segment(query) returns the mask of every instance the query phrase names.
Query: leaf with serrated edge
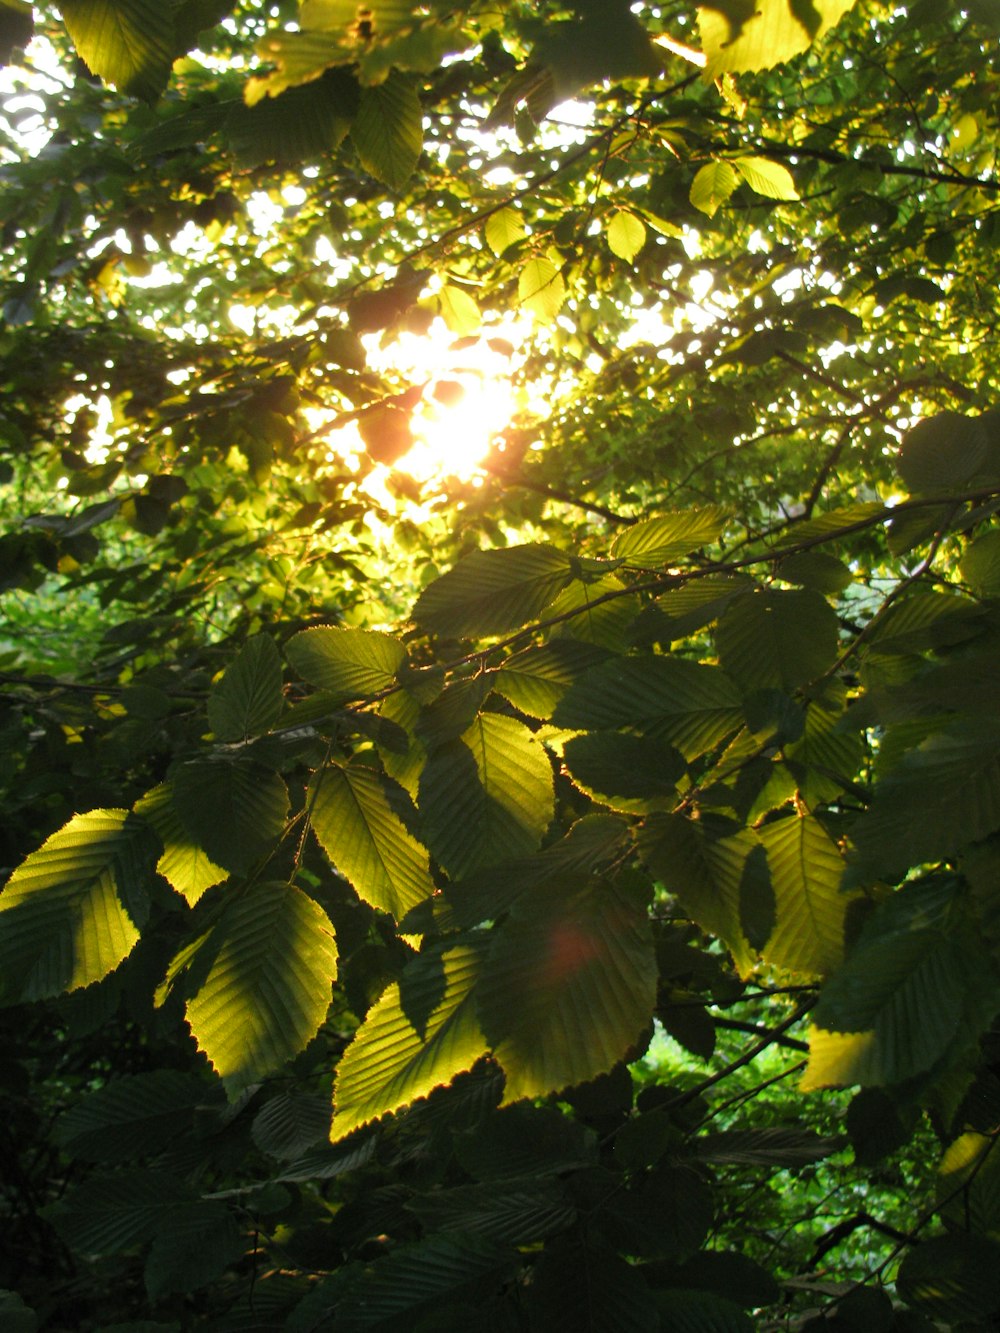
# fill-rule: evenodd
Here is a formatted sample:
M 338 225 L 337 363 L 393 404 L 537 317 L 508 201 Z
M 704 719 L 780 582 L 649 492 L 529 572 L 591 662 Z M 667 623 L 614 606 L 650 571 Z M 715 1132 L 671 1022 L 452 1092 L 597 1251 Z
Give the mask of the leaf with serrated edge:
M 458 879 L 473 870 L 536 851 L 554 814 L 553 774 L 548 756 L 526 725 L 512 718 L 482 713 L 461 738 L 439 747 L 430 756 L 420 779 L 418 803 L 429 848 L 451 878 Z
M 174 55 L 174 26 L 172 9 L 158 0 L 63 0 L 60 10 L 78 54 L 92 72 L 121 91 L 151 101 L 157 98 L 167 83 Z
M 485 239 L 491 251 L 499 257 L 512 245 L 524 238 L 527 232 L 521 216 L 514 208 L 505 207 L 492 214 L 485 223 Z
M 633 261 L 641 250 L 646 240 L 646 229 L 642 221 L 632 213 L 620 209 L 613 216 L 608 224 L 607 231 L 608 244 L 613 254 L 629 263 Z
M 722 531 L 726 520 L 725 512 L 716 505 L 705 508 L 674 512 L 643 520 L 626 529 L 612 544 L 613 557 L 623 559 L 630 567 L 655 568 L 676 560 L 716 539 Z
M 566 287 L 562 274 L 550 260 L 542 255 L 528 260 L 518 276 L 518 295 L 520 304 L 542 322 L 552 322 L 558 314 L 566 298 Z
M 845 913 L 852 898 L 840 890 L 844 864 L 839 849 L 816 819 L 806 816 L 779 820 L 762 828 L 758 834 L 766 849 L 775 899 L 776 922 L 774 930 L 763 949 L 764 957 L 775 965 L 814 975 L 823 975 L 833 970 L 843 958 Z
M 188 833 L 174 805 L 170 783 L 164 783 L 154 789 L 136 803 L 135 812 L 148 821 L 163 845 L 163 851 L 156 865 L 157 871 L 193 908 L 207 890 L 226 879 L 229 872 L 214 863 Z
M 854 5 L 854 0 L 813 0 L 807 11 L 791 4 L 786 0 L 756 0 L 751 5 L 739 0 L 717 0 L 698 9 L 698 21 L 706 63 L 703 73 L 705 80 L 716 80 L 723 72 L 759 71 L 783 62 L 808 49 L 809 45 L 829 30 Z
M 316 837 L 336 868 L 349 880 L 361 898 L 381 911 L 389 912 L 398 921 L 417 904 L 433 894 L 428 852 L 407 830 L 389 802 L 384 782 L 376 771 L 359 764 L 343 766 L 332 764 L 314 776 L 310 789 L 311 820 Z
M 503 549 L 472 552 L 423 591 L 413 609 L 413 617 L 419 625 L 434 632 L 451 636 L 492 635 L 518 629 L 536 618 L 571 580 L 573 567 L 569 556 L 553 548 L 536 543 Z
M 783 165 L 762 157 L 749 156 L 733 159 L 733 165 L 746 182 L 758 194 L 764 197 L 782 201 L 790 201 L 799 199 L 791 172 Z
M 468 335 L 477 331 L 482 322 L 481 311 L 476 301 L 469 293 L 458 287 L 447 283 L 442 289 L 439 296 L 441 315 L 449 331 L 460 336 Z
M 506 1074 L 504 1103 L 546 1094 L 596 1077 L 620 1061 L 651 1019 L 656 996 L 657 971 L 644 904 L 609 882 L 594 880 L 583 886 L 575 879 L 551 883 L 520 899 L 505 925 L 495 933 L 480 987 L 479 1011 L 483 1029 Z
M 0 995 L 5 1003 L 49 998 L 99 981 L 117 967 L 136 945 L 148 906 L 147 892 L 151 882 L 156 843 L 144 822 L 126 810 L 98 810 L 75 816 L 51 836 L 14 871 L 0 897 Z
M 337 954 L 330 921 L 320 905 L 292 885 L 256 884 L 229 903 L 203 945 L 215 956 L 200 989 L 187 1001 L 186 1016 L 196 1041 L 224 1081 L 228 1096 L 281 1070 L 315 1035 L 328 1012 L 337 966 Z
M 696 174 L 690 188 L 690 204 L 711 217 L 735 190 L 738 183 L 738 176 L 730 163 L 725 161 L 713 161 L 702 166 Z
M 267 732 L 280 718 L 283 706 L 281 665 L 277 649 L 270 638 L 261 634 L 250 639 L 214 686 L 208 701 L 209 722 L 217 739 L 224 742 L 237 742 Z
M 415 86 L 411 79 L 395 70 L 384 82 L 362 89 L 358 111 L 350 132 L 361 163 L 365 170 L 392 189 L 401 190 L 416 167 L 423 145 L 422 110 Z
M 430 968 L 414 969 L 412 983 L 404 977 L 408 1010 L 429 1009 L 420 1032 L 406 1014 L 401 1001 L 400 983 L 391 984 L 370 1010 L 338 1066 L 334 1098 L 335 1110 L 331 1138 L 335 1142 L 368 1122 L 404 1107 L 470 1068 L 488 1049 L 476 1015 L 473 992 L 481 966 L 481 948 L 462 944 L 441 954 L 439 976 Z
M 332 702 L 344 702 L 377 693 L 393 684 L 398 670 L 405 659 L 405 648 L 395 637 L 381 632 L 329 626 L 318 626 L 300 632 L 289 639 L 286 650 L 290 663 L 304 679 L 333 696 Z

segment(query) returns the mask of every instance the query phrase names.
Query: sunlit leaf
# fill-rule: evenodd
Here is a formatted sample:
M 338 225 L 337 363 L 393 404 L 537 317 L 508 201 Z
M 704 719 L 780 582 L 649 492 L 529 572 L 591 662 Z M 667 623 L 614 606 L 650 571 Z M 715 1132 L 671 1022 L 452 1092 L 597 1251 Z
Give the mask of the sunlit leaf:
M 706 79 L 714 79 L 724 72 L 759 71 L 785 61 L 805 50 L 828 31 L 852 6 L 855 0 L 817 0 L 805 10 L 788 0 L 713 0 L 698 9 L 698 20 L 703 46 L 707 60 L 704 73 Z
M 450 283 L 441 288 L 439 299 L 442 318 L 450 331 L 460 336 L 474 333 L 482 324 L 482 317 L 480 309 L 474 298 L 468 292 Z
M 519 628 L 539 616 L 572 578 L 572 562 L 565 553 L 548 546 L 530 544 L 505 549 L 474 551 L 424 590 L 414 606 L 413 615 L 417 623 L 437 633 L 455 636 L 498 634 Z
M 162 844 L 163 850 L 156 864 L 157 871 L 193 907 L 205 892 L 228 877 L 228 871 L 215 864 L 187 830 L 175 806 L 170 783 L 165 783 L 152 790 L 136 804 L 135 811 L 149 823 Z
M 561 310 L 567 296 L 564 278 L 552 261 L 541 255 L 528 260 L 520 272 L 518 282 L 519 304 L 543 323 L 552 322 Z
M 460 945 L 440 953 L 422 956 L 411 964 L 401 982 L 392 984 L 371 1009 L 338 1066 L 334 1098 L 335 1112 L 331 1136 L 335 1142 L 367 1122 L 408 1105 L 472 1066 L 488 1049 L 477 1018 L 473 993 L 481 968 L 482 945 Z
M 826 974 L 833 970 L 843 957 L 845 915 L 851 898 L 841 891 L 844 865 L 840 851 L 819 822 L 810 815 L 777 820 L 761 829 L 758 834 L 766 851 L 775 897 L 776 922 L 774 931 L 763 947 L 764 958 L 776 965 L 803 973 Z
M 332 862 L 366 902 L 399 918 L 434 892 L 427 850 L 408 832 L 397 812 L 392 808 L 384 781 L 376 771 L 361 764 L 330 765 L 314 775 L 308 798 L 315 835 Z
M 78 53 L 92 72 L 125 93 L 151 101 L 158 97 L 166 85 L 174 55 L 174 27 L 172 9 L 154 0 L 63 0 L 60 10 Z
M 723 530 L 726 516 L 721 508 L 712 506 L 706 508 L 675 512 L 642 520 L 624 531 L 612 544 L 612 555 L 625 561 L 627 565 L 640 568 L 655 568 L 679 559 L 716 539 Z
M 690 189 L 690 201 L 692 206 L 711 217 L 717 212 L 718 208 L 728 200 L 738 185 L 739 179 L 734 168 L 728 161 L 716 160 L 706 164 L 699 169 L 695 176 Z
M 630 264 L 641 250 L 646 240 L 646 229 L 642 221 L 633 213 L 623 210 L 617 210 L 609 221 L 606 233 L 609 247 L 613 254 Z
M 133 949 L 146 918 L 156 844 L 144 822 L 125 810 L 97 810 L 75 816 L 22 862 L 10 877 L 0 897 L 0 995 L 5 1003 L 47 998 L 94 983 L 109 974 Z
M 423 147 L 422 112 L 415 85 L 406 75 L 394 71 L 384 82 L 362 89 L 357 115 L 351 126 L 351 137 L 362 165 L 369 173 L 393 189 L 400 190 L 413 173 Z
M 281 666 L 278 652 L 271 637 L 260 634 L 250 639 L 214 686 L 208 700 L 209 722 L 218 740 L 226 742 L 237 742 L 265 732 L 278 721 L 283 707 Z
M 288 658 L 297 672 L 310 683 L 328 692 L 334 702 L 344 702 L 378 693 L 393 684 L 398 670 L 405 658 L 404 646 L 392 635 L 361 629 L 320 626 L 302 631 L 291 638 L 286 647 Z
M 757 194 L 772 199 L 786 201 L 794 200 L 799 198 L 791 172 L 782 164 L 762 157 L 750 156 L 733 158 L 732 163 L 736 170 Z
M 288 807 L 287 789 L 280 775 L 251 760 L 228 758 L 202 759 L 177 765 L 171 773 L 172 801 L 188 835 L 212 860 L 237 873 L 245 873 L 282 832 Z
M 329 919 L 315 901 L 293 885 L 258 883 L 231 899 L 198 952 L 211 963 L 187 1002 L 186 1013 L 192 1033 L 232 1096 L 245 1087 L 276 1073 L 314 1037 L 327 1012 L 337 968 L 337 952 Z
M 513 208 L 504 207 L 491 214 L 486 221 L 484 230 L 486 242 L 493 253 L 497 256 L 501 256 L 513 245 L 517 244 L 526 234 L 525 224 L 520 213 Z

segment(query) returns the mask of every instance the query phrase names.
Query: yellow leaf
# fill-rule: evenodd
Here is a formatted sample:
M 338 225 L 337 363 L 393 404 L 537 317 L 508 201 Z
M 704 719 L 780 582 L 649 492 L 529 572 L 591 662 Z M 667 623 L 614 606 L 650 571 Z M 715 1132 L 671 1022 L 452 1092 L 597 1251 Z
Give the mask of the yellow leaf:
M 607 238 L 609 247 L 613 254 L 629 263 L 633 261 L 644 245 L 646 238 L 646 229 L 642 222 L 632 213 L 620 210 L 615 213 L 607 227 Z
M 450 331 L 461 336 L 475 332 L 481 325 L 481 313 L 477 303 L 471 295 L 456 286 L 447 285 L 442 288 L 439 296 L 441 316 Z
M 558 269 L 548 258 L 537 257 L 528 261 L 519 276 L 518 288 L 520 304 L 541 321 L 554 321 L 566 298 L 565 283 Z

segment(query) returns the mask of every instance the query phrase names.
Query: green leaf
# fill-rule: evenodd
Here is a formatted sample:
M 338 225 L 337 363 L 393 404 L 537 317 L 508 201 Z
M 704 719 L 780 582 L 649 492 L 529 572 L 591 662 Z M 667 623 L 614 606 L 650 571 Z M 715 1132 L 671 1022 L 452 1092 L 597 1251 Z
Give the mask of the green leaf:
M 541 719 L 548 719 L 566 690 L 590 668 L 608 659 L 609 653 L 598 645 L 566 638 L 557 638 L 543 644 L 534 644 L 506 660 L 496 678 L 495 689 L 524 714 Z
M 319 1094 L 299 1094 L 292 1092 L 278 1092 L 258 1112 L 253 1121 L 252 1134 L 255 1143 L 262 1151 L 282 1160 L 294 1161 L 312 1148 L 328 1142 L 331 1120 L 330 1097 Z
M 513 1267 L 515 1256 L 510 1248 L 478 1235 L 458 1236 L 449 1234 L 432 1236 L 423 1240 L 399 1246 L 368 1268 L 337 1307 L 336 1326 L 349 1331 L 385 1326 L 391 1321 L 398 1327 L 416 1327 L 412 1322 L 420 1312 L 483 1282 L 492 1290 Z M 399 1323 L 404 1315 L 407 1322 Z
M 440 313 L 449 331 L 461 337 L 477 332 L 482 322 L 482 313 L 475 299 L 467 292 L 461 288 L 451 284 L 445 284 L 439 293 Z
M 31 39 L 34 27 L 32 5 L 25 0 L 3 0 L 0 10 L 0 63 L 10 63 L 16 50 L 23 50 Z M 15 1328 L 13 1333 L 21 1333 L 21 1330 Z
M 518 900 L 507 922 L 495 934 L 480 986 L 479 1011 L 484 1032 L 506 1075 L 504 1104 L 526 1097 L 540 1096 L 590 1079 L 619 1063 L 651 1020 L 655 1000 L 657 972 L 644 903 L 603 879 L 581 886 L 576 877 L 563 881 L 555 881 Z
M 691 761 L 714 747 L 742 723 L 740 697 L 730 678 L 720 669 L 679 658 L 649 655 L 617 658 L 595 667 L 570 687 L 553 712 L 553 724 L 573 730 L 610 730 L 633 726 L 652 738 L 666 740 Z
M 457 637 L 500 634 L 518 629 L 536 619 L 570 581 L 573 567 L 569 556 L 551 547 L 534 544 L 503 549 L 474 551 L 422 591 L 413 609 L 413 616 L 419 625 L 438 634 Z
M 250 1085 L 276 1073 L 314 1037 L 326 1015 L 337 970 L 337 952 L 329 919 L 317 903 L 292 885 L 257 883 L 229 902 L 199 951 L 211 963 L 196 992 L 187 1001 L 186 1016 L 196 1041 L 223 1080 L 230 1097 Z
M 393 190 L 401 190 L 414 171 L 423 147 L 422 110 L 414 81 L 398 71 L 393 71 L 385 81 L 377 85 L 362 88 L 357 115 L 351 127 L 351 137 L 363 168 Z
M 661 1333 L 752 1333 L 755 1324 L 738 1305 L 724 1297 L 711 1292 L 692 1290 L 671 1291 L 662 1301 L 663 1312 L 659 1326 Z
M 500 257 L 512 246 L 516 244 L 526 236 L 526 228 L 520 212 L 510 207 L 503 207 L 490 215 L 485 224 L 484 233 L 487 244 L 495 256 Z
M 122 92 L 154 102 L 166 87 L 174 57 L 174 26 L 172 8 L 155 0 L 63 0 L 60 11 L 79 56 L 93 73 Z
M 53 1220 L 57 1229 L 72 1247 L 85 1254 L 108 1255 L 121 1253 L 151 1240 L 170 1215 L 179 1208 L 189 1205 L 193 1200 L 192 1192 L 173 1175 L 165 1172 L 144 1171 L 133 1168 L 126 1172 L 94 1176 L 68 1194 L 53 1211 Z
M 191 1127 L 196 1109 L 210 1105 L 217 1100 L 216 1089 L 202 1079 L 179 1071 L 164 1069 L 116 1079 L 97 1091 L 91 1093 L 59 1118 L 56 1133 L 58 1142 L 73 1154 L 89 1160 L 115 1162 L 156 1154 Z
M 961 559 L 960 570 L 963 578 L 978 595 L 985 597 L 1000 597 L 1000 530 L 988 532 L 977 538 L 968 546 Z
M 577 1210 L 558 1181 L 529 1175 L 440 1190 L 420 1197 L 408 1206 L 417 1215 L 425 1229 L 479 1235 L 516 1245 L 527 1244 L 571 1226 L 577 1216 Z
M 214 685 L 208 701 L 209 722 L 217 739 L 224 742 L 238 742 L 267 732 L 280 718 L 283 705 L 281 665 L 277 649 L 269 636 L 259 634 L 249 639 L 221 679 Z
M 344 49 L 335 37 L 313 31 L 272 31 L 257 44 L 257 55 L 274 67 L 262 76 L 253 76 L 245 82 L 243 96 L 247 106 L 256 106 L 264 97 L 275 97 L 291 88 L 318 78 L 330 67 L 344 62 Z
M 243 1255 L 245 1244 L 231 1212 L 222 1202 L 200 1200 L 171 1210 L 157 1228 L 145 1267 L 145 1286 L 150 1299 L 154 1304 L 169 1294 L 195 1291 L 214 1281 Z
M 613 215 L 607 225 L 606 233 L 609 247 L 613 254 L 631 264 L 643 247 L 646 239 L 646 229 L 642 221 L 633 213 L 623 210 L 618 210 Z
M 767 198 L 783 201 L 795 200 L 799 198 L 791 173 L 784 165 L 762 157 L 749 156 L 732 159 L 732 164 L 737 171 L 756 193 Z
M 245 873 L 276 841 L 283 831 L 288 808 L 288 795 L 284 782 L 278 774 L 246 758 L 219 757 L 196 760 L 175 766 L 171 774 L 173 802 L 188 835 L 212 860 L 239 874 Z
M 949 1144 L 940 1163 L 937 1186 L 940 1215 L 945 1224 L 957 1230 L 968 1230 L 996 1240 L 1000 1239 L 1000 1156 L 994 1150 L 994 1137 L 967 1131 Z
M 728 837 L 712 837 L 700 823 L 677 814 L 655 814 L 646 821 L 638 834 L 638 849 L 641 859 L 668 891 L 676 895 L 685 909 L 704 930 L 719 937 L 729 949 L 741 975 L 746 975 L 754 965 L 754 954 L 745 936 L 740 911 L 742 886 L 750 857 L 760 854 L 758 836 L 750 829 Z
M 690 191 L 690 204 L 710 217 L 717 212 L 718 208 L 728 200 L 738 185 L 739 179 L 734 168 L 728 161 L 716 160 L 703 165 L 695 175 Z
M 843 958 L 845 914 L 851 899 L 841 891 L 844 864 L 838 848 L 818 821 L 809 815 L 777 820 L 761 829 L 759 835 L 767 854 L 775 900 L 776 925 L 763 950 L 764 958 L 777 966 L 808 974 L 828 974 Z
M 710 1162 L 767 1167 L 773 1170 L 800 1167 L 825 1159 L 845 1146 L 842 1136 L 823 1136 L 810 1129 L 780 1126 L 771 1126 L 757 1129 L 724 1131 L 702 1135 L 694 1140 L 694 1147 L 698 1157 Z
M 290 663 L 305 680 L 329 693 L 333 703 L 342 703 L 378 693 L 394 684 L 396 675 L 406 656 L 405 648 L 399 640 L 389 634 L 361 629 L 320 626 L 300 632 L 289 640 L 286 649 Z
M 1000 1304 L 1000 1243 L 962 1230 L 926 1240 L 907 1251 L 897 1277 L 897 1292 L 906 1304 L 949 1326 L 966 1322 L 990 1321 Z
M 228 871 L 215 864 L 192 837 L 185 827 L 175 804 L 171 784 L 165 782 L 145 795 L 135 806 L 135 812 L 147 821 L 164 848 L 156 864 L 156 871 L 193 907 L 208 889 L 228 878 Z
M 685 772 L 684 760 L 678 751 L 656 739 L 611 731 L 594 731 L 570 739 L 564 746 L 564 761 L 573 780 L 604 803 L 620 809 L 636 808 L 636 802 L 645 807 L 662 799 L 674 797 L 677 783 Z
M 331 1137 L 335 1142 L 368 1122 L 406 1106 L 468 1069 L 486 1052 L 487 1045 L 478 1022 L 473 994 L 482 964 L 482 945 L 459 945 L 445 951 L 422 955 L 405 970 L 402 981 L 389 986 L 367 1015 L 338 1065 L 334 1097 L 335 1111 Z
M 807 9 L 796 5 L 790 0 L 714 0 L 698 9 L 698 20 L 706 62 L 704 78 L 712 81 L 725 72 L 735 73 L 768 69 L 806 50 L 812 42 L 824 35 L 853 6 L 854 0 L 815 0 Z
M 972 1028 L 988 1021 L 996 984 L 994 969 L 983 944 L 974 938 L 970 929 L 956 929 L 952 918 L 955 889 L 951 882 L 925 881 L 906 885 L 884 901 L 869 920 L 843 966 L 826 984 L 812 1016 L 815 1026 L 810 1038 L 811 1054 L 805 1085 L 811 1088 L 837 1083 L 896 1084 L 925 1072 Z
M 859 853 L 859 874 L 865 877 L 901 874 L 910 867 L 948 857 L 967 844 L 983 839 L 1000 827 L 1000 723 L 986 716 L 976 719 L 964 717 L 910 749 L 877 786 L 870 807 L 852 826 L 851 837 Z
M 420 779 L 418 803 L 428 846 L 452 879 L 460 878 L 477 869 L 537 850 L 554 813 L 553 774 L 546 752 L 523 723 L 493 713 L 481 714 L 463 736 L 436 749 L 429 758 Z
M 0 996 L 5 1004 L 47 998 L 97 982 L 114 970 L 133 950 L 147 914 L 156 846 L 145 823 L 126 810 L 97 810 L 74 816 L 64 827 L 52 835 L 13 872 L 0 898 Z
M 231 105 L 224 126 L 230 148 L 241 166 L 251 167 L 267 162 L 297 164 L 305 161 L 325 159 L 346 137 L 357 109 L 359 93 L 356 81 L 348 71 L 334 68 L 315 81 L 291 88 L 278 96 L 266 98 L 251 108 L 238 101 Z
M 564 304 L 567 293 L 563 276 L 551 260 L 543 256 L 537 256 L 528 260 L 520 272 L 518 280 L 518 299 L 521 306 L 543 323 L 553 322 Z
M 7 1290 L 0 1290 L 0 1320 L 6 1333 L 38 1333 L 38 1318 L 34 1311 L 29 1308 L 17 1293 Z M 9 59 L 0 46 L 0 56 L 5 60 Z M 2 32 L 2 20 L 0 20 L 0 32 Z M 28 33 L 30 38 L 30 26 Z
M 357 763 L 344 766 L 332 764 L 316 773 L 310 786 L 311 820 L 315 835 L 334 866 L 348 879 L 362 899 L 400 921 L 409 910 L 432 895 L 435 889 L 430 874 L 428 852 L 407 830 L 396 811 L 392 808 L 384 781 L 375 770 Z
M 627 529 L 614 540 L 611 554 L 633 568 L 657 568 L 681 559 L 693 551 L 716 540 L 723 530 L 726 520 L 725 512 L 716 505 L 700 509 L 681 511 L 642 520 Z
M 581 1246 L 564 1244 L 547 1247 L 538 1263 L 526 1295 L 532 1329 L 572 1329 L 577 1333 L 654 1333 L 661 1327 L 652 1294 L 639 1269 L 606 1249 L 586 1249 Z
M 833 594 L 842 591 L 852 583 L 854 576 L 850 568 L 837 558 L 820 551 L 804 551 L 786 557 L 778 566 L 778 575 L 783 581 L 814 589 L 819 592 Z
M 789 590 L 769 589 L 741 598 L 730 605 L 720 619 L 715 633 L 721 664 L 747 691 L 771 688 L 791 690 L 820 676 L 833 662 L 837 654 L 839 627 L 836 613 L 819 593 L 809 590 Z
M 913 492 L 930 492 L 968 485 L 988 461 L 990 438 L 981 418 L 967 416 L 951 410 L 924 419 L 909 430 L 903 440 L 897 465 L 901 478 Z

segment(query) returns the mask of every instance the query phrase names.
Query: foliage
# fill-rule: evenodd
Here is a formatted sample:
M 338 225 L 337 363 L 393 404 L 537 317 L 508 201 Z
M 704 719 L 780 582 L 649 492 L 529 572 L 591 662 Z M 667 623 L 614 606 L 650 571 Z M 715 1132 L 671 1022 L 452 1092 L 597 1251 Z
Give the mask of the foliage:
M 998 271 L 996 11 L 987 3 L 714 0 L 700 8 L 601 0 L 399 3 L 64 0 L 59 12 L 7 0 L 0 8 L 3 55 L 0 464 L 2 977 L 3 1325 L 19 1329 L 660 1330 L 993 1328 L 1000 1313 L 997 1188 L 1000 803 L 1000 431 L 992 351 Z M 486 391 L 472 358 L 485 350 L 506 364 L 512 408 L 474 476 L 414 475 L 411 450 L 427 418 Z M 406 370 L 402 352 L 415 337 L 432 350 L 424 370 Z

